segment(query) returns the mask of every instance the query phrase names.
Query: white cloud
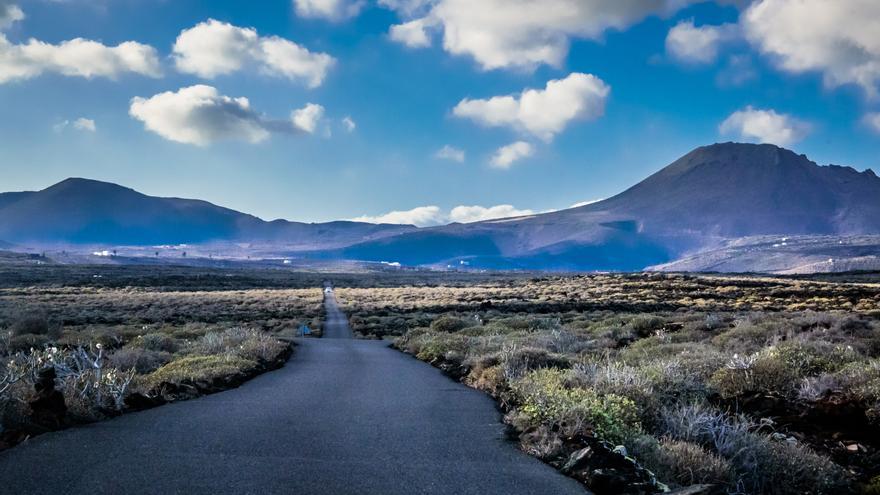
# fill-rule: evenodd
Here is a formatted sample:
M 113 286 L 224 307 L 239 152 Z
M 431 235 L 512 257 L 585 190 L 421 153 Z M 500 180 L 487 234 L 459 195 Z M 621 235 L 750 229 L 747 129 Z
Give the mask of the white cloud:
M 349 116 L 347 116 L 342 119 L 342 124 L 346 131 L 350 133 L 351 132 L 353 132 L 356 128 L 356 124 L 354 120 Z
M 456 206 L 447 212 L 436 206 L 424 206 L 402 211 L 394 211 L 381 215 L 371 216 L 367 215 L 351 219 L 353 221 L 371 223 L 382 223 L 415 225 L 419 227 L 427 227 L 447 224 L 453 222 L 466 223 L 510 217 L 533 215 L 534 211 L 526 209 L 521 210 L 507 204 L 488 207 L 478 206 Z
M 72 125 L 74 129 L 82 131 L 94 132 L 97 130 L 95 121 L 91 119 L 81 117 L 75 120 Z
M 871 112 L 864 115 L 863 122 L 874 132 L 880 135 L 880 112 Z
M 880 75 L 880 2 L 872 0 L 758 0 L 743 13 L 740 21 L 747 38 L 763 52 L 774 58 L 781 69 L 795 73 L 817 71 L 822 73 L 827 86 L 832 87 L 851 83 L 859 85 L 870 96 L 877 96 Z
M 0 29 L 4 29 L 10 26 L 14 23 L 22 20 L 26 17 L 18 5 L 7 0 L 0 0 Z
M 603 199 L 593 199 L 595 200 L 591 200 L 579 202 L 571 205 L 569 208 L 576 208 L 589 205 L 603 201 Z
M 365 0 L 293 0 L 294 7 L 298 16 L 306 18 L 322 18 L 334 21 L 341 21 L 355 16 L 361 11 L 365 4 Z
M 321 85 L 328 71 L 337 62 L 329 54 L 312 52 L 306 48 L 286 39 L 275 36 L 261 37 L 254 28 L 243 28 L 215 20 L 210 19 L 189 29 L 181 31 L 173 47 L 173 55 L 177 70 L 184 73 L 194 74 L 209 79 L 252 67 L 264 74 L 303 82 L 309 87 L 313 88 Z
M 379 5 L 389 9 L 394 10 L 405 17 L 412 17 L 418 14 L 426 14 L 429 9 L 436 0 L 378 0 Z
M 294 127 L 309 134 L 313 134 L 324 114 L 324 107 L 317 104 L 310 103 L 301 109 L 295 110 L 291 113 L 291 117 Z
M 490 163 L 494 168 L 508 169 L 515 161 L 532 156 L 534 152 L 533 146 L 529 143 L 522 141 L 518 141 L 509 145 L 499 148 L 492 157 Z
M 719 127 L 719 131 L 726 135 L 735 134 L 744 139 L 773 144 L 780 146 L 788 146 L 801 140 L 807 136 L 811 129 L 810 124 L 795 118 L 787 114 L 780 114 L 773 110 L 756 109 L 749 106 L 744 109 L 735 112 L 722 122 Z
M 12 44 L 4 35 L 0 34 L 0 83 L 16 80 L 33 78 L 47 72 L 87 78 L 102 77 L 114 79 L 125 73 L 134 73 L 152 77 L 159 77 L 161 72 L 156 50 L 150 46 L 131 41 L 122 43 L 116 46 L 107 46 L 95 41 L 78 38 L 55 45 L 32 39 L 24 44 Z
M 172 141 L 203 146 L 222 140 L 236 140 L 256 143 L 266 140 L 273 133 L 293 133 L 310 132 L 309 127 L 316 114 L 323 114 L 323 108 L 318 105 L 308 104 L 303 110 L 303 116 L 298 122 L 268 119 L 251 108 L 249 100 L 244 97 L 235 98 L 222 95 L 212 86 L 197 85 L 180 89 L 176 92 L 164 92 L 149 98 L 136 97 L 131 100 L 129 114 L 134 118 L 143 122 L 146 129 Z
M 666 40 L 666 50 L 674 58 L 685 63 L 702 64 L 712 63 L 716 60 L 719 48 L 721 44 L 736 38 L 738 34 L 738 27 L 733 24 L 726 24 L 717 26 L 707 25 L 696 27 L 691 19 L 680 22 L 669 31 Z
M 91 119 L 81 117 L 73 121 L 65 120 L 59 122 L 53 125 L 53 130 L 56 132 L 63 132 L 66 128 L 71 127 L 76 130 L 80 131 L 95 132 L 97 130 L 95 121 Z
M 453 222 L 467 223 L 504 218 L 534 215 L 533 211 L 528 209 L 520 210 L 508 204 L 489 207 L 475 206 L 457 206 L 450 211 L 449 219 Z
M 454 161 L 460 163 L 464 163 L 466 156 L 465 151 L 448 145 L 444 145 L 441 149 L 436 152 L 434 156 L 439 159 Z
M 438 206 L 422 206 L 410 210 L 400 211 L 393 211 L 385 214 L 374 216 L 363 216 L 352 219 L 352 221 L 380 224 L 381 223 L 415 225 L 420 227 L 438 225 L 445 223 L 446 216 Z
M 427 31 L 427 25 L 425 19 L 416 19 L 405 23 L 391 26 L 389 33 L 391 39 L 412 48 L 421 48 L 430 46 L 431 41 Z
M 624 29 L 650 15 L 671 13 L 688 4 L 690 0 L 441 0 L 420 1 L 381 0 L 380 4 L 396 10 L 406 20 L 421 20 L 420 24 L 398 29 L 392 27 L 392 38 L 416 46 L 427 45 L 416 27 L 433 27 L 443 32 L 443 47 L 448 53 L 471 56 L 486 70 L 501 68 L 519 68 L 532 69 L 542 64 L 560 67 L 568 52 L 570 38 L 600 39 L 608 29 Z
M 470 119 L 487 126 L 494 127 L 504 126 L 534 135 L 545 141 L 551 141 L 555 135 L 563 131 L 570 122 L 577 120 L 593 120 L 604 115 L 605 103 L 611 88 L 600 79 L 590 74 L 573 73 L 564 79 L 548 81 L 545 90 L 527 89 L 517 96 L 510 95 L 476 100 L 464 99 L 452 110 L 455 116 Z

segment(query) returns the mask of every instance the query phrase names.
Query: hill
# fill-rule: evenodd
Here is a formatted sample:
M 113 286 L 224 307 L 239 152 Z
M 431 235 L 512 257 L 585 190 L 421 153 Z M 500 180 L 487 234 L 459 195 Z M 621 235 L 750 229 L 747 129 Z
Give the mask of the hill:
M 286 245 L 293 249 L 302 248 L 316 249 L 333 248 L 414 229 L 410 226 L 380 225 L 352 222 L 333 222 L 321 224 L 309 224 L 279 220 L 267 222 L 256 217 L 198 200 L 152 197 L 115 184 L 73 177 L 38 192 L 0 193 L 0 238 L 13 243 L 145 245 L 195 243 L 218 241 L 268 242 Z
M 724 143 L 698 148 L 629 189 L 609 199 L 586 206 L 527 217 L 437 227 L 354 245 L 338 251 L 332 255 L 357 259 L 397 261 L 410 264 L 449 264 L 499 268 L 596 270 L 635 270 L 672 261 L 686 254 L 720 246 L 732 238 L 766 235 L 851 235 L 880 234 L 880 179 L 870 170 L 859 172 L 849 167 L 818 165 L 802 155 L 771 145 Z

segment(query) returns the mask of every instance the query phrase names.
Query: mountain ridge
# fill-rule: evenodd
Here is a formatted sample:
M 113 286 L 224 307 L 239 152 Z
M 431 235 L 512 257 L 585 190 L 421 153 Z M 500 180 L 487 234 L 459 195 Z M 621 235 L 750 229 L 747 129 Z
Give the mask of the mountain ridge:
M 338 221 L 313 224 L 283 220 L 266 220 L 200 200 L 151 197 L 120 185 L 74 177 L 37 192 L 0 193 L 0 239 L 11 242 L 138 245 L 221 242 L 263 243 L 262 252 L 293 253 L 314 258 L 399 262 L 406 265 L 459 266 L 486 268 L 557 270 L 636 270 L 663 265 L 698 252 L 726 247 L 732 239 L 760 236 L 851 236 L 880 234 L 880 178 L 870 169 L 861 172 L 838 164 L 821 166 L 804 156 L 769 144 L 717 143 L 695 149 L 615 196 L 587 205 L 554 212 L 464 224 L 458 223 L 420 229 L 413 226 Z

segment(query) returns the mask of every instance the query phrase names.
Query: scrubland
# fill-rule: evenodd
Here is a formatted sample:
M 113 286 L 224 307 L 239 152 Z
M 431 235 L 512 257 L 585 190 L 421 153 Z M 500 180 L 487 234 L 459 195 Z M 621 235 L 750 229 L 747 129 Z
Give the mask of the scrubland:
M 282 365 L 292 351 L 290 340 L 301 325 L 308 324 L 320 335 L 322 293 L 319 281 L 309 288 L 292 288 L 296 275 L 286 274 L 287 280 L 272 272 L 237 273 L 228 274 L 166 268 L 153 273 L 112 269 L 89 275 L 89 268 L 77 267 L 57 270 L 25 269 L 16 272 L 17 282 L 5 278 L 0 285 L 0 449 L 13 445 L 30 436 L 75 424 L 103 419 L 129 411 L 234 387 L 254 375 Z
M 637 274 L 529 278 L 452 287 L 337 288 L 336 293 L 350 315 L 354 328 L 366 338 L 396 337 L 395 346 L 496 397 L 522 448 L 580 480 L 595 493 L 653 493 L 690 486 L 699 493 L 880 493 L 880 316 L 880 286 L 872 275 L 820 279 Z

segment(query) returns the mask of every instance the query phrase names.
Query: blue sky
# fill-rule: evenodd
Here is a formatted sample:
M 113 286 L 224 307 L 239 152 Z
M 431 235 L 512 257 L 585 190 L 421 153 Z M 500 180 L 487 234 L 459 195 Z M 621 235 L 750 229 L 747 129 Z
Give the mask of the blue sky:
M 880 41 L 870 26 L 880 22 L 880 8 L 871 0 L 768 0 L 717 3 L 680 0 L 634 0 L 625 6 L 605 0 L 263 0 L 259 2 L 214 0 L 0 0 L 0 190 L 35 190 L 72 176 L 111 181 L 154 195 L 200 198 L 263 217 L 310 221 L 363 217 L 427 224 L 557 208 L 614 195 L 697 146 L 720 141 L 766 141 L 784 145 L 817 161 L 877 169 L 880 152 Z M 87 46 L 61 45 L 77 37 L 97 43 Z M 188 42 L 175 48 L 176 39 L 187 30 Z M 800 30 L 805 18 L 818 25 Z M 196 98 L 209 108 L 188 106 Z

